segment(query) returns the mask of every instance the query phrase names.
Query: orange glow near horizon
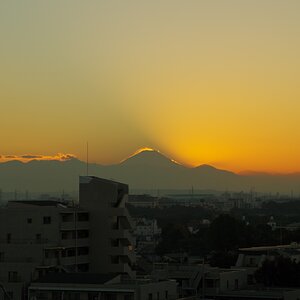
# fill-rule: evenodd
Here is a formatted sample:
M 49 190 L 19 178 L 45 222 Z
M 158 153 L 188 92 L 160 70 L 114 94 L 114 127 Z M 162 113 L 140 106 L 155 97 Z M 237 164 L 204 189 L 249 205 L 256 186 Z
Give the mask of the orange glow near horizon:
M 282 172 L 278 171 L 275 172 L 270 169 L 261 169 L 257 170 L 251 169 L 245 169 L 235 168 L 237 169 L 230 168 L 230 163 L 218 162 L 207 162 L 196 160 L 183 160 L 184 156 L 180 155 L 176 156 L 176 158 L 182 160 L 180 162 L 174 159 L 169 155 L 167 153 L 163 153 L 159 150 L 149 147 L 142 147 L 137 150 L 132 154 L 117 163 L 121 163 L 132 157 L 141 153 L 145 151 L 157 152 L 164 156 L 171 161 L 176 164 L 184 166 L 188 168 L 194 168 L 203 165 L 210 165 L 216 168 L 234 172 L 235 173 L 243 175 L 249 175 L 257 173 L 265 173 L 275 175 L 285 174 L 289 174 L 298 173 L 291 169 L 286 169 Z M 39 161 L 66 161 L 71 159 L 78 158 L 73 154 L 68 154 L 58 153 L 55 155 L 32 155 L 28 154 L 24 155 L 0 155 L 0 163 L 12 161 L 19 161 L 23 163 L 27 163 L 34 160 Z M 117 162 L 107 163 L 103 163 L 103 161 L 98 161 L 97 163 L 105 165 L 115 164 Z
M 175 162 L 190 167 L 206 164 L 222 169 L 238 172 L 300 173 L 300 55 L 300 1 L 265 0 L 189 1 L 171 0 L 133 1 L 79 1 L 65 0 L 39 1 L 27 0 L 25 4 L 14 1 L 1 1 L 0 6 L 0 35 L 4 41 L 0 49 L 0 97 L 1 105 L 0 132 L 0 162 L 17 159 L 26 162 L 33 160 L 64 160 L 76 157 L 82 161 L 86 161 L 86 141 L 89 141 L 89 161 L 105 165 L 115 164 L 144 150 L 151 151 L 157 149 Z M 27 157 L 22 153 L 41 153 Z M 72 154 L 55 154 L 59 152 Z

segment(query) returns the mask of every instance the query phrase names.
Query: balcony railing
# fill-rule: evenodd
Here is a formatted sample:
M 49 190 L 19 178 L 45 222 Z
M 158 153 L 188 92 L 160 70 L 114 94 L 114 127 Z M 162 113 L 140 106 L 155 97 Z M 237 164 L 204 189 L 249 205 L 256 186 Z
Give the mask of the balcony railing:
M 90 227 L 90 223 L 87 221 L 77 221 L 76 223 L 73 221 L 67 221 L 65 222 L 61 222 L 60 229 L 63 230 L 73 230 L 78 229 L 76 230 L 85 229 L 89 229 Z
M 63 239 L 60 241 L 60 245 L 66 247 L 76 247 L 74 246 L 80 247 L 85 246 L 89 246 L 89 238 L 80 238 L 74 239 L 76 238 L 72 238 L 68 239 Z
M 4 239 L 0 239 L 0 244 L 46 244 L 52 242 L 48 239 L 9 239 L 11 240 Z
M 0 260 L 0 264 L 3 263 L 31 263 L 35 260 L 31 257 L 5 257 Z

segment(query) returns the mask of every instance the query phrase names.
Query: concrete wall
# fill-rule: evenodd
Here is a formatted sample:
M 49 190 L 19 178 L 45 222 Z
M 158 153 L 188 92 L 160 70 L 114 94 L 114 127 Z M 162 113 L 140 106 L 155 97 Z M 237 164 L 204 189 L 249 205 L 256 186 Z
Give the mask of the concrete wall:
M 161 282 L 156 282 L 143 285 L 140 288 L 138 296 L 138 299 L 148 300 L 149 298 L 150 300 L 149 295 L 152 294 L 152 300 L 156 300 L 177 299 L 177 285 L 176 281 L 163 281 Z
M 247 271 L 245 270 L 236 270 L 232 271 L 222 272 L 220 274 L 220 291 L 223 292 L 240 289 L 245 288 L 247 285 Z

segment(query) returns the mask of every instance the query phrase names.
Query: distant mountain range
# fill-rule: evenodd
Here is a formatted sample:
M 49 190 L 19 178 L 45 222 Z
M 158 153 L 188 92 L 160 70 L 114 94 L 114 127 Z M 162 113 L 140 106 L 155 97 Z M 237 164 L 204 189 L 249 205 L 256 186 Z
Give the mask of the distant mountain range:
M 165 189 L 204 189 L 209 189 L 221 191 L 227 190 L 232 191 L 248 191 L 252 189 L 259 192 L 277 192 L 290 194 L 292 190 L 295 196 L 300 193 L 300 173 L 285 175 L 275 175 L 255 173 L 248 175 L 243 175 L 224 170 L 217 169 L 212 166 L 207 165 L 203 165 L 193 168 L 188 168 L 175 162 L 156 151 L 143 151 L 129 158 L 118 164 L 106 166 L 98 164 L 89 164 L 89 175 L 92 175 L 123 182 L 129 184 L 131 189 L 146 189 L 150 190 Z M 76 191 L 78 188 L 78 175 L 86 175 L 86 163 L 75 158 L 64 161 L 41 161 L 35 160 L 25 163 L 18 161 L 11 161 L 0 164 L 0 188 L 4 191 L 11 191 L 18 190 L 23 191 L 27 190 L 31 192 L 41 192 Z

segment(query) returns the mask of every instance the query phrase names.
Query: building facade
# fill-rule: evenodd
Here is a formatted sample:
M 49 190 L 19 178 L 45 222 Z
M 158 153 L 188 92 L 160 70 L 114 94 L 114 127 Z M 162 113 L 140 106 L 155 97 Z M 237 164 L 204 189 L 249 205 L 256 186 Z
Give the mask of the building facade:
M 79 204 L 74 205 L 60 202 L 43 200 L 37 201 L 11 201 L 4 207 L 0 209 L 0 300 L 3 293 L 9 299 L 27 299 L 27 288 L 29 283 L 52 272 L 63 272 L 67 273 L 82 272 L 124 274 L 130 278 L 135 278 L 135 273 L 132 268 L 135 264 L 134 239 L 131 232 L 132 228 L 131 220 L 125 205 L 128 195 L 128 185 L 93 177 L 80 177 L 80 193 Z

